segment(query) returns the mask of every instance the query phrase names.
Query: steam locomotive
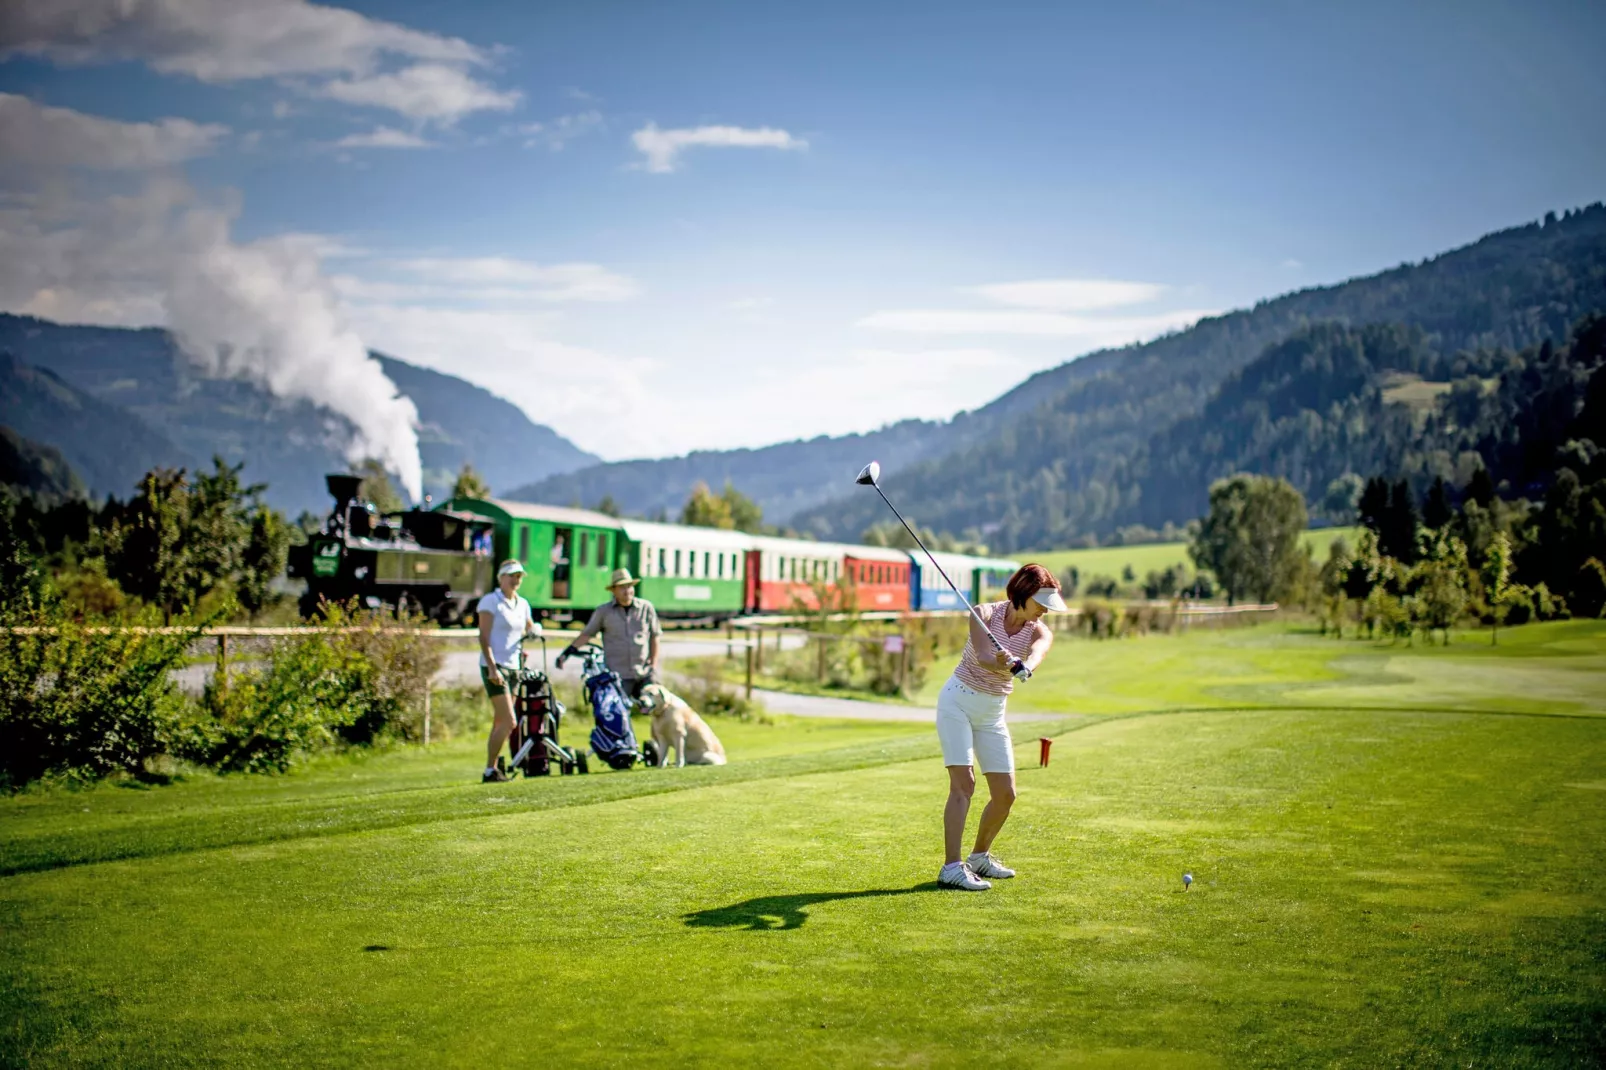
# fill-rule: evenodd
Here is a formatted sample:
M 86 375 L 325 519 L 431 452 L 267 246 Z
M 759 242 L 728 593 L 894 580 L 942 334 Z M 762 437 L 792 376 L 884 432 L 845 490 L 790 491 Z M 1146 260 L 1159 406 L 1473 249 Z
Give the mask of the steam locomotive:
M 372 503 L 359 498 L 360 476 L 331 473 L 325 483 L 336 504 L 319 533 L 312 535 L 306 544 L 292 549 L 287 566 L 288 576 L 306 580 L 307 586 L 300 605 L 302 616 L 313 616 L 322 601 L 346 602 L 354 598 L 368 608 L 388 607 L 423 614 L 446 626 L 474 624 L 476 603 L 493 585 L 493 523 L 486 518 L 449 509 L 416 509 L 381 515 Z

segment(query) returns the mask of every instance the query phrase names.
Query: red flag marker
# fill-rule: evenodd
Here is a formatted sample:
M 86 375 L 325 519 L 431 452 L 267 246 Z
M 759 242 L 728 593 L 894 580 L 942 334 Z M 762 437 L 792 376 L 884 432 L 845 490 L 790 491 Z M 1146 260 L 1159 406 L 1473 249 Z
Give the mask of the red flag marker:
M 1049 763 L 1051 743 L 1052 745 L 1052 739 L 1045 737 L 1040 737 L 1040 767 L 1046 767 Z

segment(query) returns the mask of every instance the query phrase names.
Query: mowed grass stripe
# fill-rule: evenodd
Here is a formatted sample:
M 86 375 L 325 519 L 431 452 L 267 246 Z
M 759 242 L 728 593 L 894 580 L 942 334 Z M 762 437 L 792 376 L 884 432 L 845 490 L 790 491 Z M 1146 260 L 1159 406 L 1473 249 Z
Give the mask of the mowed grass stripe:
M 906 739 L 732 763 L 728 766 L 618 772 L 603 769 L 586 776 L 519 779 L 496 786 L 471 781 L 433 789 L 413 789 L 197 809 L 186 813 L 90 815 L 74 827 L 72 816 L 54 812 L 32 821 L 10 819 L 0 833 L 0 876 L 117 860 L 429 823 L 474 820 L 502 814 L 588 806 L 629 798 L 692 790 L 711 785 L 844 771 L 927 758 L 939 754 L 934 732 L 926 731 Z M 1057 736 L 1086 721 L 1069 717 L 1057 721 L 1033 722 L 1033 736 Z

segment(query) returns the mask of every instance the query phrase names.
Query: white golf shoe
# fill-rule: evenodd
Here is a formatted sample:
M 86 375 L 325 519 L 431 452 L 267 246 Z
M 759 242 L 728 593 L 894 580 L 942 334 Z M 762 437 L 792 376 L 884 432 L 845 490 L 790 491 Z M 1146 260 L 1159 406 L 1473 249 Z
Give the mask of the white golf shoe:
M 938 883 L 943 886 L 968 891 L 984 891 L 991 888 L 990 882 L 978 878 L 964 862 L 946 863 L 939 872 Z
M 1016 871 L 1004 865 L 988 852 L 970 854 L 965 863 L 973 873 L 980 877 L 992 879 L 1007 879 L 1016 876 Z

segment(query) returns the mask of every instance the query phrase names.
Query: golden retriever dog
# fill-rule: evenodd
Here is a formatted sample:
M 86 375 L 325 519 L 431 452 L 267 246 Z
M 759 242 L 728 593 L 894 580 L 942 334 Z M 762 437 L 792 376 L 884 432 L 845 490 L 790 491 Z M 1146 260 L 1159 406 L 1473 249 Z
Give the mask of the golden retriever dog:
M 674 748 L 677 753 L 677 766 L 694 765 L 724 765 L 727 759 L 723 745 L 705 721 L 681 698 L 657 683 L 642 688 L 639 702 L 642 708 L 652 716 L 652 738 L 658 749 L 660 767 L 668 764 L 669 749 Z

